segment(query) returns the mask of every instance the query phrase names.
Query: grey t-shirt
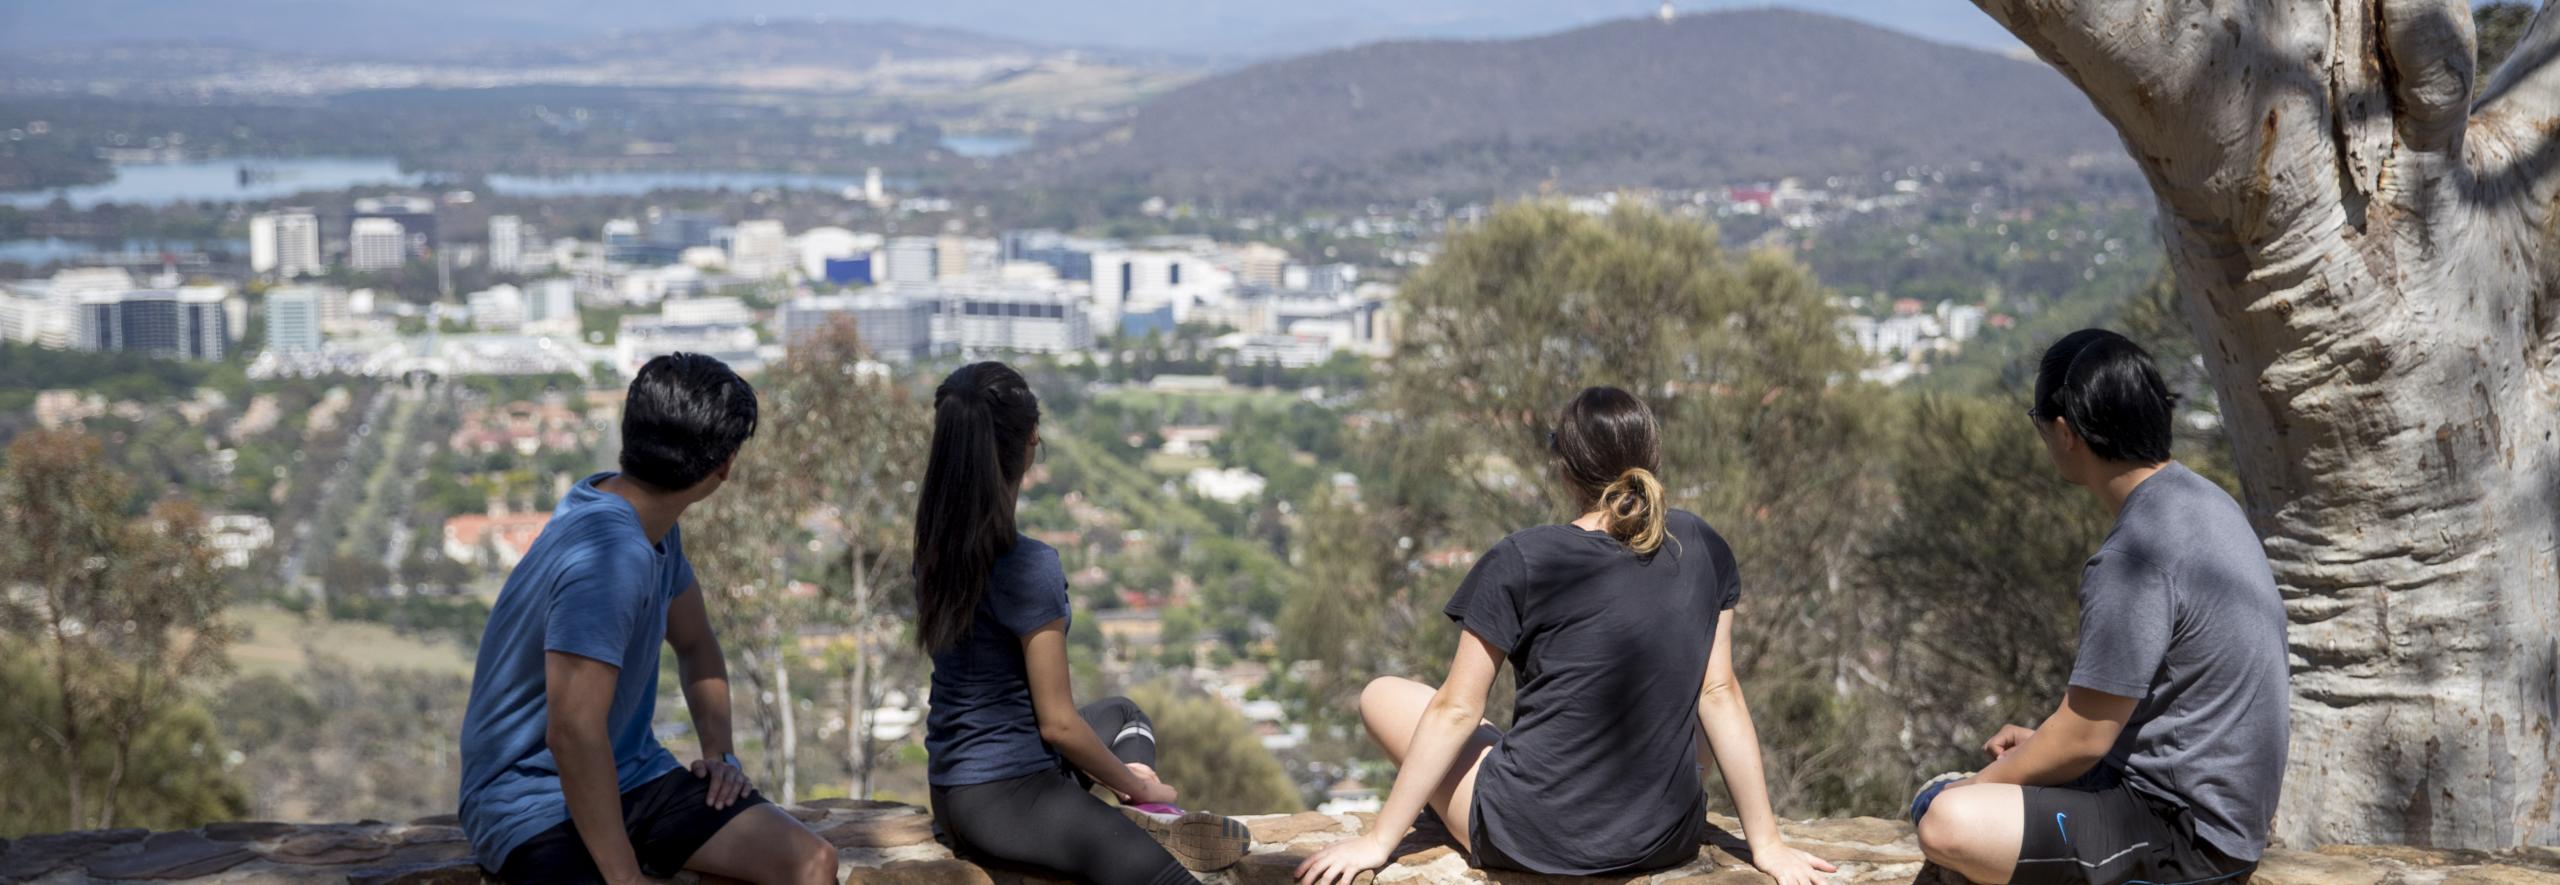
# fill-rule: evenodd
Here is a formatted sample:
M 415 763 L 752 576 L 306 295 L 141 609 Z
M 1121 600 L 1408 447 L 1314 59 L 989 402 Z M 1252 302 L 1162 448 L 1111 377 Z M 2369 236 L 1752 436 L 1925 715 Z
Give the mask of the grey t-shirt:
M 2174 461 L 2135 488 L 2100 551 L 2087 562 L 2080 591 L 2080 645 L 2069 684 L 2140 701 L 2107 758 L 2139 793 L 2189 809 L 2201 838 L 2233 859 L 2256 860 L 2264 848 L 2286 763 L 2289 729 L 2289 672 L 2285 611 L 2260 542 L 2235 501 L 2219 487 Z
M 1675 509 L 1668 514 L 1666 544 L 1650 557 L 1640 557 L 1612 537 L 1568 525 L 1539 526 L 1513 534 L 1486 552 L 1447 604 L 1444 613 L 1507 654 L 1517 685 L 1514 724 L 1479 766 L 1471 826 L 1507 859 L 1537 872 L 1560 875 L 1622 875 L 1640 871 L 1670 850 L 1694 857 L 1704 819 L 1703 794 L 1696 767 L 1699 742 L 1698 699 L 1720 617 L 1737 603 L 1740 591 L 1733 552 L 1718 534 L 1696 515 Z

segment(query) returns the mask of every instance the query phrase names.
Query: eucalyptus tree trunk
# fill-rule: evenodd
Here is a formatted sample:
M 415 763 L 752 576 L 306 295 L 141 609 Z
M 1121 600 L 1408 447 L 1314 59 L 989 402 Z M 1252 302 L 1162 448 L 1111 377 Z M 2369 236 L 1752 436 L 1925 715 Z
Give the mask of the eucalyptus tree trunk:
M 2560 442 L 2556 442 L 2554 346 L 2560 343 L 2560 255 L 2550 244 L 2560 180 L 2560 13 L 2545 8 L 2474 105 L 2474 36 L 2468 0 L 1975 0 L 2078 86 L 2114 125 L 2159 198 L 2161 231 L 2229 429 L 2250 513 L 2287 600 L 2293 661 L 2292 745 L 2276 833 L 2291 844 L 2378 841 L 2484 848 L 2558 844 L 2560 635 Z
M 775 658 L 774 673 L 780 724 L 780 753 L 782 773 L 781 797 L 784 805 L 796 804 L 798 753 L 796 728 L 794 711 L 795 703 L 790 686 L 790 663 L 786 655 L 777 654 Z

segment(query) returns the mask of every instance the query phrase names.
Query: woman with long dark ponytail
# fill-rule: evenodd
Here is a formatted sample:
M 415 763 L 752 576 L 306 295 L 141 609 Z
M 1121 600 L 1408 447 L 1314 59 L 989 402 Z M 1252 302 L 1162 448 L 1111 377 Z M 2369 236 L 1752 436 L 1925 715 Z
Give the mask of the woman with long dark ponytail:
M 1727 543 L 1697 515 L 1667 507 L 1656 420 L 1644 403 L 1622 389 L 1586 388 L 1565 407 L 1548 441 L 1560 478 L 1577 497 L 1578 519 L 1514 532 L 1482 555 L 1444 610 L 1465 631 L 1445 682 L 1437 687 L 1393 676 L 1373 680 L 1359 699 L 1363 724 L 1401 770 L 1369 831 L 1309 857 L 1296 872 L 1309 885 L 1348 885 L 1360 871 L 1379 868 L 1427 805 L 1441 817 L 1477 866 L 1559 875 L 1621 876 L 1688 863 L 1697 857 L 1707 826 L 1700 765 L 1712 757 L 1729 785 L 1757 866 L 1783 885 L 1812 885 L 1834 866 L 1783 844 L 1768 800 L 1757 739 L 1731 665 L 1732 610 L 1740 596 L 1736 565 Z M 1480 719 L 1493 676 L 1507 658 L 1517 677 L 1515 726 L 1506 734 Z
M 933 441 L 916 511 L 917 632 L 934 663 L 926 737 L 931 803 L 936 822 L 962 855 L 1041 868 L 1080 882 L 1139 885 L 1197 882 L 1188 869 L 1213 870 L 1234 864 L 1249 846 L 1246 830 L 1230 818 L 1172 807 L 1177 792 L 1154 775 L 1155 737 L 1146 714 L 1125 698 L 1111 698 L 1080 708 L 1073 702 L 1065 636 L 1072 619 L 1064 570 L 1055 549 L 1017 532 L 1015 504 L 1039 441 L 1039 402 L 1020 374 L 999 362 L 980 362 L 955 370 L 936 390 Z M 1094 783 L 1110 788 L 1124 803 L 1116 810 L 1088 792 Z

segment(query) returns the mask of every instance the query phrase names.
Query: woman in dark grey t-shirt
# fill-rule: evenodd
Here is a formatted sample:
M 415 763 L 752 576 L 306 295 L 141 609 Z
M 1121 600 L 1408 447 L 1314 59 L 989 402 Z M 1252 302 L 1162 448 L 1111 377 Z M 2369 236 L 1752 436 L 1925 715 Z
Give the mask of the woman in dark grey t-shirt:
M 1508 536 L 1485 553 L 1445 608 L 1466 630 L 1445 683 L 1437 688 L 1391 676 L 1371 682 L 1359 702 L 1365 725 L 1401 770 L 1370 832 L 1309 857 L 1296 871 L 1302 883 L 1333 885 L 1384 865 L 1427 801 L 1480 866 L 1562 875 L 1621 875 L 1678 865 L 1697 858 L 1707 824 L 1699 767 L 1703 735 L 1733 792 L 1756 865 L 1785 885 L 1820 882 L 1833 866 L 1783 844 L 1769 805 L 1756 737 L 1731 665 L 1731 611 L 1740 594 L 1733 553 L 1702 519 L 1664 504 L 1656 420 L 1640 400 L 1617 388 L 1589 388 L 1567 405 L 1549 442 L 1562 477 L 1578 494 L 1582 515 L 1570 524 L 1539 526 Z M 1518 687 L 1514 727 L 1502 733 L 1480 719 L 1493 675 L 1506 658 L 1514 667 Z

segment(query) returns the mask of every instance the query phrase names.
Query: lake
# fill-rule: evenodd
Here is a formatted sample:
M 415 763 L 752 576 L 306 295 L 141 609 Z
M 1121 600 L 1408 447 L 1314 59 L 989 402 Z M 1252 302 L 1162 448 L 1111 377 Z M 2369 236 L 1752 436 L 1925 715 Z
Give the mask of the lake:
M 88 258 L 104 254 L 199 253 L 217 250 L 245 256 L 248 246 L 247 241 L 194 241 L 190 240 L 168 241 L 134 239 L 104 243 L 56 238 L 0 240 L 0 262 L 12 262 L 37 266 Z
M 114 179 L 101 184 L 33 192 L 0 193 L 0 205 L 28 208 L 45 206 L 59 196 L 77 209 L 108 203 L 152 206 L 201 201 L 224 202 L 271 200 L 311 191 L 335 191 L 364 186 L 416 186 L 453 180 L 454 176 L 401 170 L 393 160 L 353 158 L 237 159 L 117 167 Z M 560 176 L 486 175 L 486 191 L 515 196 L 639 195 L 659 190 L 744 190 L 768 188 L 839 191 L 863 186 L 862 176 L 722 171 L 674 171 L 666 172 L 605 172 Z M 973 149 L 993 149 L 992 145 L 973 145 Z

